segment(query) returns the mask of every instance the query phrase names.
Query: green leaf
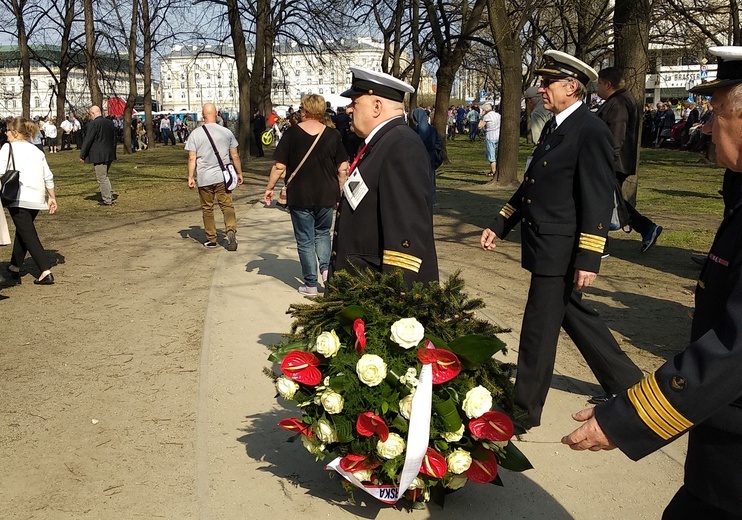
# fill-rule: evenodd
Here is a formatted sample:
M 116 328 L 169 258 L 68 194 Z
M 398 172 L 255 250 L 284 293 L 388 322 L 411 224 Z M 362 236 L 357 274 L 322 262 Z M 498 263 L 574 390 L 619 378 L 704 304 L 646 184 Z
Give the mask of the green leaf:
M 338 313 L 336 317 L 341 324 L 345 325 L 352 324 L 355 320 L 359 318 L 363 318 L 367 313 L 363 307 L 356 305 L 350 305 Z
M 447 399 L 447 400 L 435 403 L 433 407 L 436 413 L 440 416 L 446 427 L 447 431 L 451 432 L 455 432 L 459 430 L 463 424 L 455 403 L 452 398 Z
M 407 421 L 400 415 L 396 415 L 392 422 L 392 426 L 398 430 L 403 433 L 407 433 L 409 427 Z
M 495 337 L 490 337 L 482 335 L 470 335 L 455 339 L 448 344 L 449 348 L 464 360 L 476 364 L 482 364 L 487 362 L 497 352 L 503 349 L 505 346 L 504 342 Z
M 498 456 L 498 463 L 504 468 L 512 471 L 521 472 L 528 469 L 532 469 L 533 467 L 529 460 L 526 457 L 512 442 L 509 442 L 502 450 L 501 455 Z
M 272 352 L 268 358 L 268 360 L 274 363 L 280 363 L 283 359 L 289 352 L 297 350 L 302 351 L 308 351 L 308 343 L 305 341 L 297 341 L 281 345 Z
M 437 337 L 430 334 L 425 334 L 425 336 L 424 337 L 432 342 L 436 348 L 439 348 L 449 350 L 449 348 L 446 342 L 440 338 Z
M 491 484 L 499 486 L 504 487 L 504 483 L 502 481 L 500 477 L 500 474 L 498 473 L 493 481 L 491 481 Z
M 338 437 L 338 442 L 345 443 L 352 441 L 354 437 L 353 432 L 353 426 L 352 422 L 342 417 L 336 415 L 332 417 L 332 422 Z
M 383 401 L 382 404 L 381 409 L 382 407 L 382 413 L 385 414 L 387 413 L 389 409 L 389 405 L 387 401 Z

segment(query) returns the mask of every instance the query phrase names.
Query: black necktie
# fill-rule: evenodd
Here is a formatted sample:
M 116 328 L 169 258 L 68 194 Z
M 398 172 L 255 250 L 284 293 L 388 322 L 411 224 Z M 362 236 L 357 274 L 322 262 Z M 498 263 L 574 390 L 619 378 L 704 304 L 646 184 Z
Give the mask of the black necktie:
M 557 127 L 556 118 L 552 117 L 545 126 L 540 139 L 539 144 L 543 143 L 551 132 Z

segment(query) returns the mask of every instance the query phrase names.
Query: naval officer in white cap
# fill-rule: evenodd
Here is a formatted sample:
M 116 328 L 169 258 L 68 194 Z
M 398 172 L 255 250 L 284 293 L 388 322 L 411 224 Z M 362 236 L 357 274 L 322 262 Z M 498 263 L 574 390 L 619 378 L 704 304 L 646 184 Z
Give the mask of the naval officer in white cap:
M 387 74 L 351 66 L 353 77 L 351 88 L 341 95 L 352 100 L 346 111 L 351 117 L 353 130 L 364 142 L 349 170 L 336 218 L 330 274 L 355 266 L 380 271 L 401 270 L 407 283 L 438 281 L 438 268 L 433 233 L 431 184 L 427 151 L 418 134 L 404 123 L 404 96 L 415 91 L 412 86 Z
M 536 72 L 543 77 L 539 89 L 544 107 L 555 115 L 545 127 L 527 165 L 523 183 L 488 228 L 483 231 L 480 241 L 483 250 L 493 250 L 495 238 L 504 238 L 516 224 L 521 223 L 522 245 L 522 266 L 531 272 L 530 287 L 522 324 L 514 400 L 526 412 L 523 421 L 530 426 L 538 426 L 551 382 L 560 327 L 564 329 L 576 345 L 606 393 L 610 395 L 623 391 L 641 379 L 643 373 L 625 354 L 597 313 L 582 302 L 580 290 L 592 284 L 598 272 L 612 213 L 615 181 L 612 137 L 607 126 L 582 103 L 588 83 L 597 79 L 596 70 L 564 52 L 546 51 L 543 64 Z
M 574 414 L 572 418 L 586 423 L 561 441 L 577 450 L 598 450 L 618 448 L 633 460 L 637 460 L 659 449 L 689 431 L 684 483 L 664 511 L 663 520 L 705 519 L 723 520 L 742 519 L 742 362 L 742 220 L 742 200 L 737 199 L 720 226 L 696 286 L 695 305 L 689 345 L 641 382 L 608 402 Z M 735 172 L 742 172 L 742 46 L 711 47 L 709 52 L 720 60 L 716 79 L 693 88 L 691 92 L 712 96 L 715 121 L 712 138 L 716 145 L 719 164 Z

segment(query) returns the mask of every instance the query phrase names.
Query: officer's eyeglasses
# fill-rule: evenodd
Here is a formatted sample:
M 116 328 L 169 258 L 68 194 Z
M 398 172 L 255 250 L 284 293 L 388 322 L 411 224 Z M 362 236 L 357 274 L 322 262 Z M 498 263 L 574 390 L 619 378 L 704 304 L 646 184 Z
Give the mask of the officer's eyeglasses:
M 561 82 L 567 81 L 566 79 L 562 78 L 542 78 L 541 83 L 540 81 L 540 86 L 544 88 L 548 88 L 551 84 Z

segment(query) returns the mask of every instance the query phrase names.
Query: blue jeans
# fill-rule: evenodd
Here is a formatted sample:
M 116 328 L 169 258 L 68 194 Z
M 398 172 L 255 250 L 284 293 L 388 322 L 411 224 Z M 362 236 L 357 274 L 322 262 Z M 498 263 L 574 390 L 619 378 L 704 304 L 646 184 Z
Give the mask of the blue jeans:
M 306 208 L 289 206 L 297 247 L 301 268 L 306 287 L 316 287 L 318 282 L 317 269 L 317 261 L 319 261 L 320 272 L 328 269 L 331 252 L 330 230 L 332 223 L 333 207 L 316 207 Z

